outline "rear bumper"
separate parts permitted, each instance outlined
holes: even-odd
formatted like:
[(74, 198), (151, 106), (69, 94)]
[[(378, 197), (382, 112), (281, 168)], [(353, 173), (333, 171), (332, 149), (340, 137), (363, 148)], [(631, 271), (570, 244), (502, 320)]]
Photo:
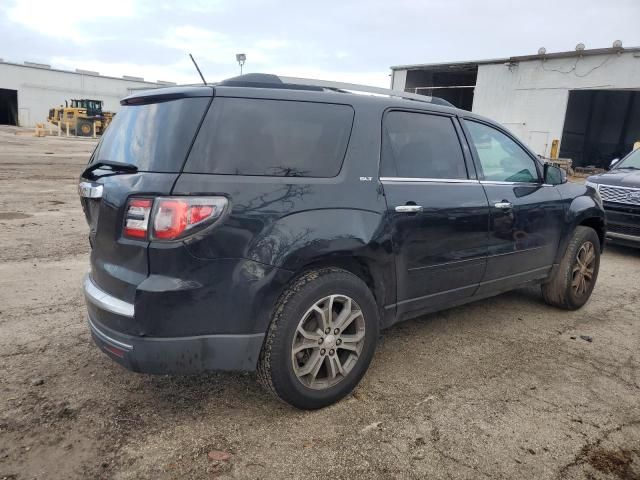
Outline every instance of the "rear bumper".
[(123, 322), (134, 321), (134, 306), (120, 300), (105, 292), (95, 285), (88, 275), (84, 281), (84, 291), (89, 313), (88, 323), (95, 343), (115, 361), (128, 369), (136, 372), (157, 374), (180, 373), (194, 373), (212, 370), (229, 370), (252, 371), (256, 369), (258, 358), (265, 334), (225, 334), (176, 337), (155, 337), (137, 336), (119, 332), (100, 323), (97, 313), (120, 317)]
[(92, 336), (96, 344), (115, 361), (130, 370), (141, 373), (162, 374), (177, 373), (182, 374), (216, 370), (229, 370), (252, 371), (256, 369), (258, 358), (264, 338), (264, 334), (238, 335), (220, 335), (167, 338), (141, 338), (120, 334), (101, 325), (89, 317), (88, 321)]

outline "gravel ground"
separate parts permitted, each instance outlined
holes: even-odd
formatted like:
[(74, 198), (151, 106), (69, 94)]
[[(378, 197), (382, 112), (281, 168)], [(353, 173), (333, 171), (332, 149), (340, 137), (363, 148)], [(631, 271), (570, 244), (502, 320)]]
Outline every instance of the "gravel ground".
[(77, 177), (96, 141), (82, 139), (36, 138), (17, 128), (1, 127), (0, 136), (0, 479), (139, 478), (393, 478), (535, 478), (640, 479), (640, 251), (610, 246), (603, 257), (599, 281), (591, 300), (580, 312), (564, 312), (544, 305), (538, 289), (525, 289), (400, 324), (384, 332), (370, 371), (352, 396), (336, 405), (313, 413), (294, 410), (270, 398), (249, 374), (213, 374), (189, 377), (149, 376), (129, 373), (111, 361), (94, 346), (87, 330), (80, 281), (88, 266), (87, 229), (75, 190)]

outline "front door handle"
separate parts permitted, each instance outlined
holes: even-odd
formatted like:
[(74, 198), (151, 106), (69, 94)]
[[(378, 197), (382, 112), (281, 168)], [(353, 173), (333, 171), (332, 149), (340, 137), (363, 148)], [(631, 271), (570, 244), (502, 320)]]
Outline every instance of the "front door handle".
[(401, 205), (395, 207), (395, 211), (399, 213), (415, 213), (423, 211), (423, 207), (418, 205)]
[(494, 204), (495, 207), (499, 209), (509, 209), (513, 208), (513, 204), (507, 201), (501, 201), (503, 202), (498, 202)]

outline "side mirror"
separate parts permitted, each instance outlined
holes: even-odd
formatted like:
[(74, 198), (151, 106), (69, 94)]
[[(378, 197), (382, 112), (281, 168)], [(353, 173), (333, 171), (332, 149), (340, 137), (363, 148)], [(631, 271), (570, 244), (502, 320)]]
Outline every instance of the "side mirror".
[(616, 158), (612, 160), (609, 166), (609, 168), (614, 168), (612, 167), (620, 161), (620, 158)]
[(544, 180), (545, 184), (553, 185), (557, 185), (562, 184), (567, 182), (567, 176), (565, 171), (558, 167), (549, 163), (545, 163), (543, 168)]

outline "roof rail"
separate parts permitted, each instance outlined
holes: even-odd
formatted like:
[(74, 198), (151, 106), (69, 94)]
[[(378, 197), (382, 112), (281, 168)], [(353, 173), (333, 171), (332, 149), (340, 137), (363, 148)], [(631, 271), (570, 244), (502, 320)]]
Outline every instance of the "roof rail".
[(247, 74), (227, 79), (219, 83), (220, 85), (239, 86), (251, 86), (265, 88), (300, 88), (317, 90), (326, 89), (341, 92), (358, 92), (395, 97), (427, 103), (437, 104), (452, 107), (454, 106), (447, 101), (441, 98), (371, 86), (350, 83), (293, 77), (280, 76), (269, 74), (263, 74), (256, 73), (252, 74)]
[(428, 103), (439, 104), (454, 107), (451, 103), (441, 98), (417, 94), (401, 91), (383, 88), (350, 83), (311, 79), (292, 77), (288, 77), (280, 76), (279, 78), (284, 82), (289, 84), (320, 87), (333, 90), (344, 91), (352, 91), (395, 97)]

